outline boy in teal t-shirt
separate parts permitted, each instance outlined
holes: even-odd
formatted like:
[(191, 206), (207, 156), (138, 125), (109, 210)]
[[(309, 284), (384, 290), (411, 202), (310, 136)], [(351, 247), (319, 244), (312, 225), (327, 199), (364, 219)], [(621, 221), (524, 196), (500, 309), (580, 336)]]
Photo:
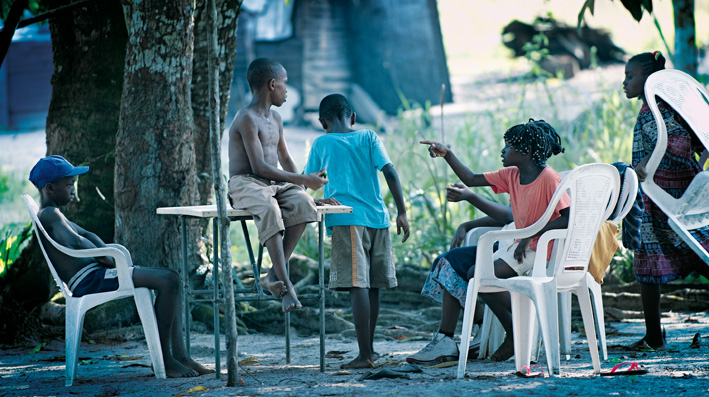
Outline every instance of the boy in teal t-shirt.
[(332, 235), (332, 247), (329, 288), (335, 290), (346, 290), (350, 292), (353, 315), (360, 355), (351, 362), (343, 364), (341, 368), (369, 368), (378, 357), (373, 348), (373, 338), (379, 310), (379, 288), (394, 288), (397, 284), (391, 249), (389, 214), (381, 193), (377, 171), (382, 171), (397, 207), (398, 213), (396, 220), (397, 234), (404, 233), (403, 242), (409, 237), (409, 227), (401, 188), (398, 176), (377, 134), (370, 130), (352, 130), (356, 116), (346, 98), (338, 93), (324, 97), (320, 104), (320, 121), (327, 134), (314, 140), (304, 172), (309, 174), (313, 168), (319, 170), (327, 168), (329, 183), (324, 186), (324, 197), (333, 198), (342, 204), (354, 208), (351, 214), (326, 214), (326, 223), (328, 230)]

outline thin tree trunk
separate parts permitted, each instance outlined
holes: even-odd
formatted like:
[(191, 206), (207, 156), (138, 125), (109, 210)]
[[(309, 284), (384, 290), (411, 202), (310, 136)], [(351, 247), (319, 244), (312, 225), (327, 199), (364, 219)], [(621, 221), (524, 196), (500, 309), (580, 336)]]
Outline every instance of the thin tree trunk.
[[(127, 36), (121, 3), (117, 0), (91, 2), (67, 12), (56, 15), (50, 22), (54, 67), (52, 79), (52, 94), (46, 124), (47, 155), (59, 154), (65, 157), (74, 164), (90, 165), (91, 169), (89, 173), (80, 177), (78, 183), (77, 201), (65, 209), (67, 216), (78, 224), (95, 233), (108, 242), (113, 241), (114, 229), (113, 189), (114, 171), (114, 148), (120, 109)], [(72, 0), (57, 0), (52, 2), (53, 7), (69, 4)], [(106, 202), (101, 198), (97, 189), (105, 196)]]
[[(205, 11), (205, 0), (197, 0), (195, 14), (195, 35), (192, 86), (192, 105), (195, 127), (194, 133), (196, 157), (196, 170), (199, 181), (198, 187), (200, 204), (211, 204), (213, 195), (212, 174), (209, 140), (210, 136), (209, 122), (211, 108), (209, 104), (208, 86), (209, 80), (208, 54), (209, 42), (209, 28)], [(237, 46), (236, 34), (238, 17), (240, 13), (242, 0), (216, 0), (216, 6), (218, 10), (217, 28), (217, 66), (220, 77), (219, 82), (220, 101), (219, 116), (220, 126), (225, 125), (225, 121), (233, 77)], [(218, 131), (220, 140), (223, 134), (222, 130)]]
[[(121, 112), (116, 144), (115, 198), (116, 204), (116, 240), (130, 249), (134, 264), (152, 266), (161, 265), (178, 269), (181, 258), (178, 218), (155, 215), (157, 207), (196, 205), (198, 201), (190, 92), (193, 50), (193, 0), (154, 0), (126, 1), (129, 38), (127, 49)], [(196, 256), (200, 236), (193, 222), (187, 231), (188, 251), (194, 256), (187, 259), (192, 265), (198, 260)]]
[(673, 0), (674, 19), (675, 31), (674, 67), (687, 73), (696, 78), (697, 70), (697, 60), (698, 54), (696, 42), (695, 5), (695, 0)]
[(227, 365), (228, 373), (227, 386), (232, 387), (238, 385), (237, 336), (236, 317), (231, 264), (231, 255), (229, 237), (230, 220), (227, 216), (225, 183), (221, 176), (221, 149), (220, 94), (220, 86), (219, 71), (216, 65), (219, 63), (217, 38), (218, 34), (217, 23), (217, 14), (215, 0), (208, 0), (205, 8), (209, 30), (208, 51), (208, 94), (210, 108), (209, 127), (210, 157), (218, 212), (220, 243), (222, 263), (222, 267), (226, 312), (227, 342)]

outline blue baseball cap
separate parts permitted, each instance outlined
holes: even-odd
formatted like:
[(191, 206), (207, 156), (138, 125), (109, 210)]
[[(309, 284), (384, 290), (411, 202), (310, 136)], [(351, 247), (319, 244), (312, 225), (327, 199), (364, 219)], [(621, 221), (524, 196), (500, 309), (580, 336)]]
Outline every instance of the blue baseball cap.
[(29, 180), (39, 189), (42, 189), (46, 184), (51, 183), (68, 176), (74, 176), (84, 174), (89, 171), (89, 166), (83, 166), (75, 167), (60, 155), (52, 155), (40, 159), (30, 172)]

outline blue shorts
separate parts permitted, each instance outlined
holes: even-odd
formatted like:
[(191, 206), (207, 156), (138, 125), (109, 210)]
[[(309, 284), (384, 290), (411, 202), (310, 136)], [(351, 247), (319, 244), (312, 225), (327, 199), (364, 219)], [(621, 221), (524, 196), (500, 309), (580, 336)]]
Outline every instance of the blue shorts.
[(91, 264), (79, 271), (77, 274), (84, 272), (84, 269), (87, 269), (86, 274), (73, 286), (72, 293), (72, 297), (80, 297), (89, 294), (112, 291), (117, 290), (119, 285), (116, 268), (107, 268), (101, 267), (96, 264)]

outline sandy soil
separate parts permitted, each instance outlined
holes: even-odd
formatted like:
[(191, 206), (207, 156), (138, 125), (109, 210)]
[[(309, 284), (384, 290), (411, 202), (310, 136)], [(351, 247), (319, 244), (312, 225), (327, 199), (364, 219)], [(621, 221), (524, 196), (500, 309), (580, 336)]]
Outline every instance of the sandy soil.
[[(365, 370), (344, 372), (338, 367), (356, 355), (355, 343), (337, 334), (326, 336), (326, 352), (338, 352), (327, 359), (325, 373), (319, 373), (319, 339), (317, 335), (298, 337), (292, 331), (292, 364), (285, 364), (284, 336), (278, 335), (246, 335), (238, 337), (239, 359), (243, 362), (239, 370), (240, 385), (233, 388), (226, 387), (226, 371), (224, 367), (225, 347), (222, 339), (222, 376), (206, 375), (196, 378), (158, 380), (153, 377), (142, 333), (139, 328), (127, 329), (134, 334), (134, 340), (127, 342), (114, 342), (91, 335), (97, 342), (82, 343), (77, 377), (72, 387), (64, 387), (64, 344), (60, 339), (43, 346), (39, 352), (31, 353), (33, 345), (0, 350), (0, 396), (57, 396), (80, 395), (107, 396), (125, 395), (148, 396), (202, 395), (206, 396), (261, 395), (331, 396), (340, 395), (469, 395), (474, 393), (553, 395), (667, 395), (709, 396), (709, 315), (702, 313), (669, 313), (663, 320), (671, 350), (667, 352), (621, 352), (611, 346), (626, 345), (638, 339), (645, 329), (641, 320), (608, 323), (609, 360), (602, 362), (602, 370), (607, 371), (620, 361), (636, 361), (650, 371), (646, 374), (633, 376), (594, 376), (585, 338), (575, 332), (572, 336), (573, 354), (568, 362), (562, 357), (560, 376), (526, 379), (515, 376), (513, 359), (498, 364), (485, 359), (469, 361), (465, 379), (455, 379), (456, 367), (434, 368), (422, 366), (423, 372), (410, 374), (410, 379), (360, 380)], [(384, 355), (377, 363), (383, 366), (372, 370), (395, 369), (404, 363), (405, 357), (426, 345), (426, 340), (400, 342), (393, 337), (383, 338), (380, 334), (375, 343), (375, 349)], [(192, 334), (192, 355), (214, 369), (213, 334)], [(701, 333), (699, 349), (689, 348), (694, 333)], [(206, 390), (188, 392), (199, 385)], [(406, 336), (407, 329), (399, 329), (400, 335)], [(545, 365), (546, 361), (542, 356), (539, 363)]]

